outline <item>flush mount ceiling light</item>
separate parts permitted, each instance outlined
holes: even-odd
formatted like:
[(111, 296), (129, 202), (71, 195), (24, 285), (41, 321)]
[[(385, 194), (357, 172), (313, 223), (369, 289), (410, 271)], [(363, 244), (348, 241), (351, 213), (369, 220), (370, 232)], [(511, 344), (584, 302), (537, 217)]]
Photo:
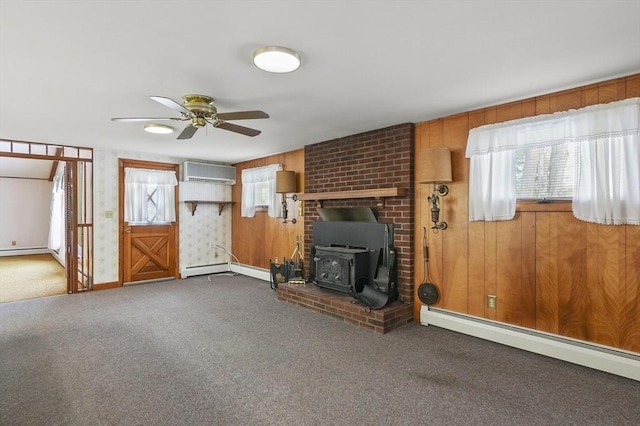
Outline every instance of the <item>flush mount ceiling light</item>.
[(157, 134), (168, 134), (173, 133), (175, 129), (172, 127), (167, 125), (161, 124), (146, 124), (143, 129), (147, 132)]
[(301, 62), (299, 54), (293, 50), (285, 47), (275, 46), (265, 46), (255, 50), (253, 53), (253, 63), (259, 68), (265, 71), (275, 73), (286, 73), (294, 71), (299, 68)]

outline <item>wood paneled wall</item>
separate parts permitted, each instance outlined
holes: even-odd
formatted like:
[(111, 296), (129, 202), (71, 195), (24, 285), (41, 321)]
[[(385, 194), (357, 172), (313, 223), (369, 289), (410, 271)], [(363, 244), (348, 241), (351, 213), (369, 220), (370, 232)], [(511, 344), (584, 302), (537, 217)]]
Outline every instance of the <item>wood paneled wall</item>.
[[(520, 203), (514, 220), (495, 222), (468, 222), (468, 188), (469, 160), (464, 157), (469, 130), (482, 125), (577, 108), (640, 96), (640, 74), (609, 81), (421, 123), (416, 125), (415, 204), (415, 285), (416, 291), (424, 276), (422, 245), (423, 229), (427, 229), (431, 276), (440, 289), (442, 296), (435, 306), (453, 311), (632, 351), (640, 353), (640, 226), (609, 226), (587, 223), (575, 219), (567, 203), (541, 205)], [(421, 168), (419, 150), (434, 146), (449, 146), (452, 151), (453, 180), (449, 195), (443, 198), (441, 218), (448, 222), (449, 228), (434, 234), (431, 230), (429, 207), (426, 200), (431, 188), (427, 185), (419, 185)], [(497, 295), (497, 309), (487, 309), (486, 304), (487, 295)], [(414, 320), (419, 321), (420, 300), (415, 297)]]
[(285, 257), (290, 259), (294, 250), (296, 237), (304, 238), (304, 221), (300, 217), (296, 224), (290, 223), (283, 223), (281, 218), (270, 218), (265, 210), (257, 212), (253, 218), (241, 217), (242, 179), (241, 175), (243, 169), (264, 166), (278, 163), (283, 165), (283, 170), (296, 171), (298, 193), (304, 193), (304, 149), (297, 150), (236, 164), (236, 183), (232, 191), (232, 198), (236, 203), (233, 208), (232, 221), (232, 252), (242, 264), (269, 269), (269, 260), (278, 257), (281, 262)]

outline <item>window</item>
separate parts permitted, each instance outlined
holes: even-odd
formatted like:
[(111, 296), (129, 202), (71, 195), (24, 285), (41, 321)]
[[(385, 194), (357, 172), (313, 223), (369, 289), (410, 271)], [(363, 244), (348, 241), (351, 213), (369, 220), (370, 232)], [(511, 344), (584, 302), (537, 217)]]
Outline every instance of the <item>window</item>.
[(515, 216), (516, 198), (571, 198), (574, 217), (585, 221), (603, 224), (629, 224), (640, 225), (640, 117), (640, 97), (552, 114), (537, 116), (474, 128), (469, 133), (466, 155), (470, 160), (469, 189), (469, 220), (474, 221), (510, 220)]
[(518, 149), (515, 153), (515, 172), (516, 198), (523, 200), (571, 200), (574, 194), (578, 175), (577, 143), (568, 142), (552, 146), (532, 147)]
[(255, 183), (255, 194), (254, 198), (255, 202), (255, 207), (258, 208), (268, 209), (269, 204), (270, 192), (270, 188), (269, 181), (261, 181)]
[(282, 217), (282, 206), (280, 201), (276, 192), (276, 172), (282, 170), (282, 164), (276, 164), (267, 166), (247, 169), (242, 170), (242, 192), (241, 217), (254, 217), (257, 208), (266, 208), (270, 217)]
[(125, 221), (132, 225), (152, 225), (167, 224), (176, 220), (175, 209), (175, 188), (177, 181), (174, 171), (167, 171), (131, 168), (125, 168)]

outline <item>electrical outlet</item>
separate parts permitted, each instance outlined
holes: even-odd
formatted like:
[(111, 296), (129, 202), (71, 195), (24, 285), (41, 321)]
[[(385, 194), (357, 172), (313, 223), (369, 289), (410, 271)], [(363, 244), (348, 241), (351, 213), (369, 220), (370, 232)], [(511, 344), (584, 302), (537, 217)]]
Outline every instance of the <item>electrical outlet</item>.
[(106, 210), (104, 213), (104, 217), (107, 218), (114, 218), (114, 211), (110, 210)]
[(12, 240), (11, 244), (12, 246), (16, 246), (17, 245), (17, 241), (16, 240)]
[(493, 295), (488, 295), (487, 298), (487, 308), (490, 309), (496, 309), (497, 307), (497, 296)]

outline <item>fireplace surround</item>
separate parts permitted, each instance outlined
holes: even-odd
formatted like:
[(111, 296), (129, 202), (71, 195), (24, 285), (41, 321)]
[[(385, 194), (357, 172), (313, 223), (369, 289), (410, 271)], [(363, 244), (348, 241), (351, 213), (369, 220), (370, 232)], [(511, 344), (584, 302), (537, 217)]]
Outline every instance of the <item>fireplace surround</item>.
[[(366, 313), (362, 304), (354, 303), (349, 295), (326, 291), (313, 285), (308, 284), (301, 286), (281, 285), (278, 289), (278, 298), (355, 325), (383, 333), (413, 321), (414, 275), (413, 243), (414, 225), (414, 124), (406, 123), (305, 146), (304, 153), (304, 193), (339, 193), (346, 191), (382, 190), (397, 187), (397, 193), (385, 195), (384, 204), (380, 206), (376, 198), (356, 197), (335, 199), (325, 198), (322, 202), (322, 207), (329, 208), (363, 207), (372, 208), (379, 222), (394, 223), (394, 243), (397, 259), (397, 279), (398, 299), (383, 308)], [(313, 224), (321, 219), (315, 203), (307, 201), (304, 206), (304, 257), (306, 266), (310, 266), (314, 244), (313, 239)]]

